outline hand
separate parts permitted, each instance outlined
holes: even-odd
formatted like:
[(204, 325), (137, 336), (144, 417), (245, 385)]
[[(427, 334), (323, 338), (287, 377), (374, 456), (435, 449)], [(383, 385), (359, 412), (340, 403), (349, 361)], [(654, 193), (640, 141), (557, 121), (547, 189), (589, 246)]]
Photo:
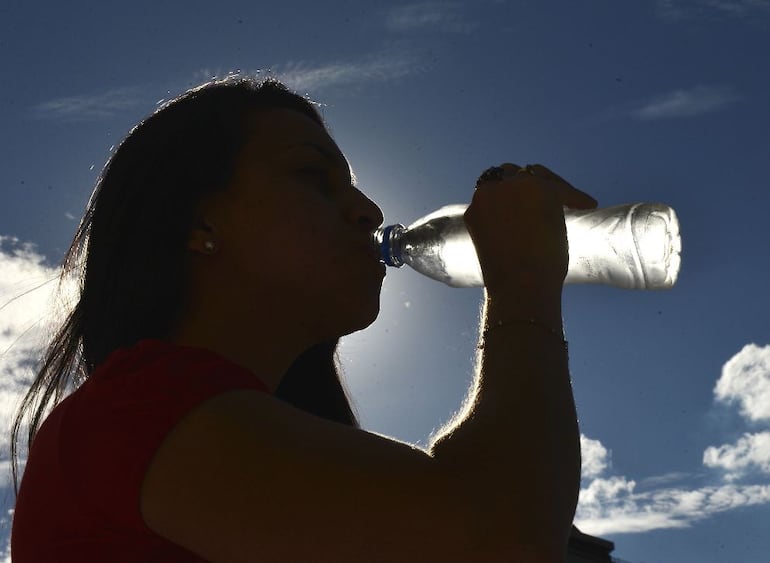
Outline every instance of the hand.
[(506, 289), (520, 289), (561, 290), (568, 266), (568, 249), (563, 207), (578, 209), (594, 209), (597, 205), (596, 200), (576, 188), (542, 165), (534, 165), (523, 168), (506, 162), (492, 174), (484, 173), (480, 179), (471, 202), (464, 216), (466, 225), (476, 248), (488, 293)]

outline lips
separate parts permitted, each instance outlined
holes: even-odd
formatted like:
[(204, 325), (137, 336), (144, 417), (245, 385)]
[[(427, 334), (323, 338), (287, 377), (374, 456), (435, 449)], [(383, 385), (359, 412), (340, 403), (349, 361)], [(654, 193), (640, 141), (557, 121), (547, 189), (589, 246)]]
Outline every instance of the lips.
[(364, 252), (366, 254), (378, 262), (383, 262), (382, 258), (381, 253), (379, 246), (373, 238), (365, 244), (360, 247)]
[(386, 275), (386, 266), (382, 259), (380, 252), (376, 244), (373, 244), (373, 238), (370, 243), (361, 245), (360, 249), (365, 258), (367, 269), (371, 268), (373, 272), (377, 273), (379, 280)]

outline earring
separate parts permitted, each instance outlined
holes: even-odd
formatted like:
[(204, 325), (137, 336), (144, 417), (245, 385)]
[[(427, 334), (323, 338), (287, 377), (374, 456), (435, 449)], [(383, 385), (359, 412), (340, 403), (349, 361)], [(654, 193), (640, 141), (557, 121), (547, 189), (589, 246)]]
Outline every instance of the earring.
[(216, 248), (216, 244), (212, 241), (208, 240), (204, 242), (204, 248), (208, 253), (212, 253), (215, 252)]

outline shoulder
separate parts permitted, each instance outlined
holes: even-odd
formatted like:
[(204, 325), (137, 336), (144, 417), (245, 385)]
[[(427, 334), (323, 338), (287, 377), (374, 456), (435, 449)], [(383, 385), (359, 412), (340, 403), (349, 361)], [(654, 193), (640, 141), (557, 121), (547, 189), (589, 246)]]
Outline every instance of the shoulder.
[(89, 378), (99, 387), (110, 385), (118, 389), (142, 393), (153, 393), (153, 388), (161, 390), (167, 385), (186, 388), (201, 387), (237, 387), (250, 388), (267, 392), (267, 388), (255, 374), (212, 351), (202, 348), (178, 345), (160, 340), (142, 340), (132, 347), (115, 351), (107, 359)]
[(73, 490), (93, 511), (124, 526), (146, 530), (138, 510), (140, 487), (150, 461), (171, 430), (194, 408), (220, 394), (246, 389), (259, 394), (265, 394), (266, 387), (249, 372), (211, 353), (194, 349), (187, 351), (152, 343), (140, 344), (137, 348), (120, 351), (108, 358), (72, 396), (72, 400), (61, 417), (58, 447), (64, 479), (72, 484)]

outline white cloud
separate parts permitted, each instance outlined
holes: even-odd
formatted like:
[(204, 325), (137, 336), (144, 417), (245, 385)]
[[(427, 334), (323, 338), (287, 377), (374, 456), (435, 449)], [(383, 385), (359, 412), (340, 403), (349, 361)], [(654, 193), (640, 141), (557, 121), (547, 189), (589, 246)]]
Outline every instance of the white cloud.
[(700, 85), (687, 90), (676, 90), (655, 98), (642, 106), (632, 111), (633, 116), (642, 120), (652, 120), (691, 117), (717, 111), (741, 99), (732, 88), (715, 86), (706, 86)]
[(663, 485), (678, 481), (681, 481), (693, 477), (693, 474), (684, 472), (670, 472), (665, 474), (645, 478), (640, 481), (639, 485), (647, 489), (655, 487), (660, 487)]
[(273, 68), (244, 71), (227, 71), (204, 69), (196, 73), (197, 78), (203, 80), (219, 79), (235, 75), (272, 77), (281, 81), (293, 90), (303, 92), (320, 90), (325, 88), (343, 86), (353, 87), (373, 82), (386, 82), (404, 77), (418, 70), (418, 65), (414, 57), (393, 53), (376, 55), (352, 61), (338, 61), (315, 65), (304, 62), (290, 62)]
[[(581, 531), (598, 536), (623, 533), (639, 533), (659, 529), (684, 528), (720, 512), (770, 502), (770, 485), (744, 485), (732, 483), (696, 488), (668, 488), (659, 486), (672, 481), (692, 476), (678, 472), (644, 479), (643, 483), (652, 490), (641, 492), (637, 490), (637, 482), (618, 475), (601, 476), (607, 467), (607, 449), (598, 441), (581, 436), (581, 446), (590, 446), (583, 453), (584, 458), (583, 477), (592, 477), (581, 490), (575, 519), (575, 523)], [(708, 468), (713, 466), (703, 461)]]
[(602, 445), (600, 441), (591, 439), (581, 434), (580, 438), (581, 446), (582, 468), (581, 472), (584, 479), (596, 477), (602, 474), (609, 465), (609, 451)]
[[(734, 443), (705, 448), (702, 460), (704, 468), (721, 472), (707, 476), (713, 480), (722, 478), (722, 484), (691, 488), (665, 486), (674, 481), (692, 480), (695, 475), (677, 472), (646, 478), (641, 481), (646, 491), (637, 491), (637, 482), (618, 475), (604, 475), (608, 468), (608, 450), (598, 441), (581, 436), (581, 446), (583, 450), (583, 477), (587, 484), (582, 488), (575, 520), (578, 527), (584, 532), (596, 535), (643, 532), (663, 528), (682, 528), (721, 512), (749, 506), (770, 503), (770, 484), (740, 484), (738, 480), (748, 477), (766, 478), (770, 473), (770, 430), (745, 434)], [(740, 413), (748, 421), (754, 423), (770, 420), (770, 345), (762, 347), (750, 343), (727, 361), (714, 389), (715, 402), (740, 405)]]
[(308, 65), (300, 62), (290, 63), (274, 70), (270, 73), (296, 91), (316, 90), (333, 86), (350, 86), (373, 82), (385, 82), (403, 77), (415, 71), (415, 65), (412, 59), (396, 55), (383, 55), (359, 61), (335, 62), (317, 66)]
[(656, 529), (689, 527), (694, 523), (721, 512), (770, 502), (770, 485), (745, 485), (729, 484), (692, 489), (672, 488), (640, 493), (635, 492), (636, 483), (620, 476), (607, 479), (597, 479), (587, 488), (582, 490), (575, 521), (580, 530), (593, 535), (645, 532)]
[[(770, 345), (760, 346), (752, 343), (745, 346), (724, 364), (720, 377), (714, 388), (715, 401), (729, 405), (738, 405), (740, 415), (750, 423), (765, 423), (770, 421)], [(758, 472), (765, 475), (770, 475), (770, 430), (751, 433), (745, 433), (735, 443), (709, 447), (704, 451), (703, 462), (705, 466), (723, 470), (728, 481), (733, 481), (750, 474)]]
[(755, 433), (745, 433), (735, 444), (726, 444), (716, 447), (710, 447), (705, 450), (703, 457), (704, 465), (711, 468), (719, 468), (726, 471), (726, 480), (735, 480), (754, 470), (770, 475), (770, 431)]
[[(0, 533), (0, 561), (10, 563), (9, 539), (11, 523), (11, 510), (15, 501), (11, 483), (10, 454), (10, 428), (20, 402), (33, 377), (33, 369), (38, 360), (53, 327), (52, 323), (63, 313), (73, 297), (74, 284), (67, 282), (59, 289), (59, 269), (47, 265), (45, 257), (38, 252), (34, 245), (9, 236), (0, 236), (0, 430)], [(19, 467), (23, 472), (26, 450), (22, 428)]]
[(431, 29), (451, 33), (470, 33), (478, 27), (477, 23), (467, 20), (461, 13), (461, 5), (456, 2), (424, 1), (395, 7), (391, 9), (386, 18), (386, 26), (389, 30), (397, 32), (423, 31)]
[[(44, 343), (50, 337), (51, 323), (62, 312), (63, 296), (57, 292), (59, 270), (46, 265), (44, 257), (36, 251), (34, 245), (23, 243), (14, 237), (0, 236), (0, 408), (0, 460), (8, 460), (10, 441), (10, 425), (21, 398), (32, 378), (32, 368), (39, 359)], [(65, 291), (71, 291), (71, 286), (65, 286)]]
[(770, 421), (770, 344), (762, 347), (752, 343), (747, 345), (727, 362), (723, 367), (721, 375), (714, 388), (715, 400), (727, 404), (733, 404), (737, 403), (740, 407), (740, 414), (748, 420), (753, 422), (762, 421)]
[(84, 121), (111, 117), (142, 102), (138, 88), (132, 87), (124, 87), (109, 90), (105, 92), (94, 94), (63, 97), (50, 100), (37, 105), (34, 109), (35, 113), (38, 117), (70, 121)]
[(770, 11), (770, 0), (706, 0), (704, 3), (709, 7), (722, 12), (742, 16), (748, 15), (752, 12), (757, 11)]
[(716, 17), (723, 16), (745, 17), (766, 14), (770, 14), (770, 0), (657, 0), (657, 12), (659, 16), (668, 21), (675, 21), (700, 16), (712, 16)]

